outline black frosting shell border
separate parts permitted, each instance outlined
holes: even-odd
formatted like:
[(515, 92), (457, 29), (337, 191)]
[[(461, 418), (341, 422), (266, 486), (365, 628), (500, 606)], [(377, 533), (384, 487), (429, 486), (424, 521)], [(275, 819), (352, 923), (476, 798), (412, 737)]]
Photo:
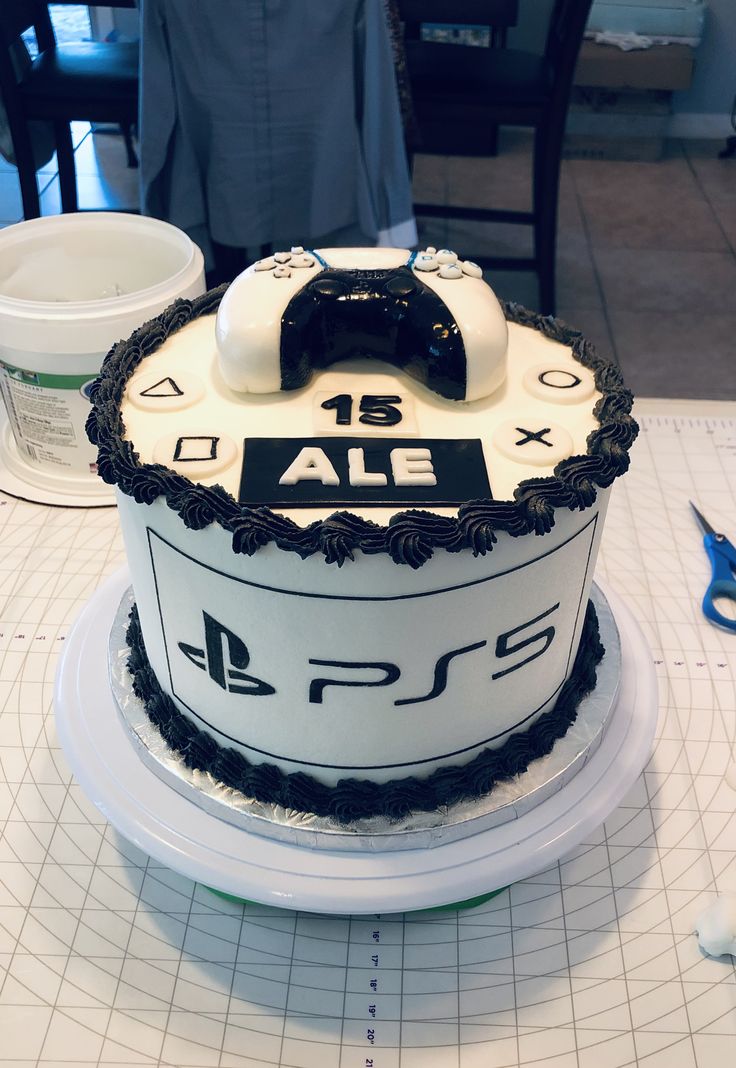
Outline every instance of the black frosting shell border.
[(440, 767), (423, 779), (411, 776), (384, 783), (347, 777), (331, 787), (302, 772), (285, 773), (273, 764), (252, 764), (240, 751), (223, 746), (179, 711), (171, 697), (162, 689), (146, 654), (136, 605), (132, 607), (126, 637), (129, 650), (128, 664), (134, 693), (142, 701), (150, 719), (171, 749), (178, 753), (188, 768), (211, 774), (214, 779), (259, 802), (280, 805), (286, 809), (329, 817), (344, 825), (358, 820), (379, 816), (393, 822), (419, 811), (433, 811), (486, 795), (498, 783), (525, 772), (532, 761), (547, 755), (576, 719), (581, 700), (595, 688), (597, 666), (604, 654), (595, 607), (588, 601), (581, 639), (571, 675), (562, 687), (555, 706), (536, 720), (527, 731), (513, 734), (498, 749), (485, 749), (465, 765)]
[(219, 485), (201, 486), (161, 465), (143, 463), (126, 437), (121, 406), (127, 382), (143, 359), (158, 349), (176, 331), (202, 316), (216, 312), (227, 287), (222, 286), (192, 300), (181, 299), (111, 349), (91, 390), (92, 409), (87, 420), (87, 436), (98, 449), (98, 473), (107, 484), (117, 484), (121, 491), (138, 502), (149, 504), (162, 496), (188, 528), (198, 530), (216, 522), (231, 535), (234, 553), (250, 555), (269, 543), (304, 558), (321, 553), (327, 563), (341, 565), (359, 550), (368, 555), (387, 553), (395, 563), (420, 568), (439, 547), (453, 553), (469, 548), (476, 557), (491, 551), (500, 530), (516, 537), (549, 532), (553, 527), (555, 509), (585, 510), (595, 502), (598, 488), (605, 488), (628, 469), (630, 448), (639, 430), (631, 414), (633, 396), (624, 385), (619, 367), (598, 356), (590, 342), (559, 319), (539, 315), (515, 304), (501, 302), (507, 321), (532, 328), (571, 349), (574, 359), (592, 372), (597, 390), (602, 394), (592, 413), (600, 425), (587, 438), (587, 453), (566, 458), (557, 465), (552, 476), (527, 479), (519, 484), (511, 501), (477, 500), (459, 506), (457, 518), (440, 516), (425, 509), (396, 512), (386, 527), (343, 510), (305, 527), (267, 508), (241, 505)]

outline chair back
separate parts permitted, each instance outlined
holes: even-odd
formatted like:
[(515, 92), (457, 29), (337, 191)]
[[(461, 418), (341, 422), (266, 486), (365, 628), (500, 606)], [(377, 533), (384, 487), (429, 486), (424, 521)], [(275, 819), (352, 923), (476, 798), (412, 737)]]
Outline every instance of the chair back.
[(47, 3), (43, 0), (0, 0), (0, 44), (6, 49), (10, 48), (26, 30), (33, 28), (35, 31), (39, 52), (55, 46), (55, 39)]
[(545, 56), (555, 75), (555, 82), (560, 77), (564, 79), (564, 72), (569, 71), (571, 82), (572, 76), (593, 0), (556, 0), (548, 27), (545, 49)]

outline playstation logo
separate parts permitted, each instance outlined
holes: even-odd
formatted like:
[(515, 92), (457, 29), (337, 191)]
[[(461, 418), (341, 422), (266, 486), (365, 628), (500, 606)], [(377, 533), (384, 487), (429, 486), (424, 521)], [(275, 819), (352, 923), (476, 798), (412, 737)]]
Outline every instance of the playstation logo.
[(272, 695), (277, 691), (273, 686), (245, 672), (250, 662), (250, 656), (247, 646), (239, 637), (203, 610), (205, 648), (199, 648), (183, 642), (178, 642), (178, 647), (187, 659), (198, 668), (207, 672), (214, 682), (229, 693), (254, 696)]

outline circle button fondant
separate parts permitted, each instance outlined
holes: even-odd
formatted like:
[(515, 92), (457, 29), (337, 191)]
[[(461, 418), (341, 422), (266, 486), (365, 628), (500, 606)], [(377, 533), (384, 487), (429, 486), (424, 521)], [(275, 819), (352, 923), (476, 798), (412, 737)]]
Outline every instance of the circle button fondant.
[(518, 418), (507, 421), (497, 427), (493, 434), (493, 444), (502, 455), (518, 463), (544, 467), (553, 466), (573, 453), (573, 441), (569, 432), (563, 427), (550, 421), (539, 415), (522, 414)]
[(439, 276), (445, 279), (455, 279), (462, 278), (463, 274), (462, 268), (456, 263), (449, 263), (445, 262), (440, 265), (439, 270)]
[(442, 249), (437, 252), (437, 259), (440, 264), (453, 264), (457, 262), (458, 256), (456, 252), (446, 249)]
[(153, 462), (164, 465), (179, 474), (185, 475), (195, 481), (211, 477), (228, 467), (236, 460), (238, 451), (234, 441), (226, 436), (208, 430), (190, 429), (186, 432), (170, 434), (158, 441), (153, 450)]
[(205, 384), (197, 377), (191, 374), (173, 370), (170, 374), (160, 371), (134, 375), (127, 385), (126, 394), (128, 400), (138, 409), (149, 412), (165, 412), (185, 409), (199, 402), (205, 395)]
[(572, 404), (588, 400), (595, 391), (595, 383), (591, 372), (581, 365), (565, 366), (561, 363), (550, 362), (530, 368), (524, 374), (523, 385), (530, 394), (551, 403), (564, 404)]
[(426, 253), (419, 253), (414, 260), (414, 266), (416, 270), (423, 271), (433, 271), (437, 270), (439, 265), (436, 256), (428, 252)]

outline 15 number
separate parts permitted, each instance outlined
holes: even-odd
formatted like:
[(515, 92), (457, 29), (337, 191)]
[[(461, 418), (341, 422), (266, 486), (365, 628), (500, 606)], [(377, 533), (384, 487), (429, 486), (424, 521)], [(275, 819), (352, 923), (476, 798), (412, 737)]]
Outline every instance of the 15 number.
[[(402, 403), (402, 398), (397, 395), (369, 395), (365, 394), (360, 397), (359, 408), (360, 414), (359, 422), (366, 425), (381, 426), (394, 426), (402, 421), (402, 413), (397, 406)], [(329, 411), (334, 410), (336, 414), (335, 423), (340, 426), (350, 426), (352, 421), (354, 398), (351, 394), (343, 393), (332, 397), (322, 402), (321, 407)]]

